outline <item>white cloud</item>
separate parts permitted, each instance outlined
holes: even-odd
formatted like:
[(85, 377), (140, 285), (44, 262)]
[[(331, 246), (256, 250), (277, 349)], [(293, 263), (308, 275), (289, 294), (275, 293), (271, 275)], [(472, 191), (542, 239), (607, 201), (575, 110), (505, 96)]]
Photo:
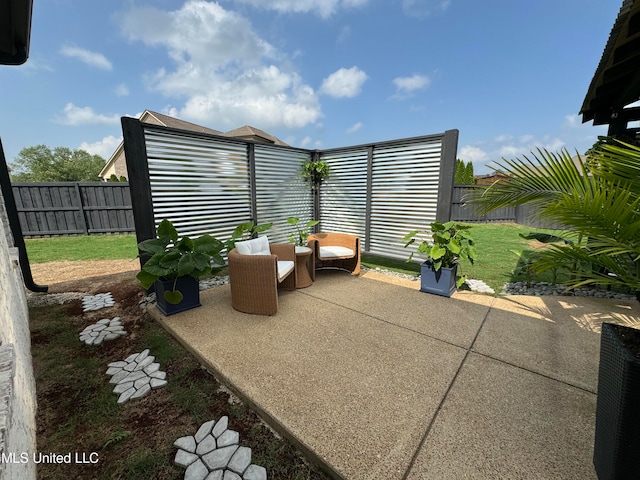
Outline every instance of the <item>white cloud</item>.
[(313, 13), (318, 15), (323, 18), (327, 18), (335, 14), (338, 10), (359, 7), (366, 5), (370, 0), (272, 0), (268, 1), (262, 0), (237, 0), (238, 2), (250, 5), (257, 8), (269, 9), (284, 13)]
[(483, 150), (477, 147), (471, 146), (465, 146), (460, 149), (458, 156), (463, 161), (467, 162), (471, 161), (473, 163), (477, 162), (486, 161), (488, 157), (487, 153)]
[(99, 155), (106, 160), (108, 160), (122, 141), (122, 137), (118, 138), (112, 136), (108, 136), (96, 142), (92, 143), (84, 142), (80, 144), (79, 148), (88, 152), (93, 155)]
[(362, 85), (368, 78), (365, 72), (354, 66), (348, 69), (342, 68), (328, 76), (324, 79), (320, 88), (320, 92), (327, 95), (338, 98), (345, 97), (356, 97), (361, 91)]
[(397, 77), (392, 81), (396, 88), (396, 92), (393, 98), (402, 99), (411, 97), (416, 91), (427, 88), (431, 82), (429, 76), (416, 74), (409, 77)]
[(426, 18), (436, 13), (440, 13), (446, 11), (451, 4), (451, 0), (402, 0), (402, 6), (403, 12), (407, 15), (415, 18), (422, 19)]
[(73, 126), (90, 125), (115, 125), (119, 124), (120, 116), (116, 114), (112, 115), (106, 115), (95, 113), (91, 107), (77, 107), (72, 103), (68, 103), (64, 108), (64, 114), (55, 118), (56, 122), (65, 125)]
[(130, 92), (129, 89), (126, 84), (120, 84), (116, 87), (115, 92), (116, 96), (120, 97), (127, 96), (131, 93)]
[(362, 122), (357, 122), (348, 129), (347, 128), (347, 133), (352, 134), (350, 133), (354, 133), (360, 130), (363, 126)]
[(91, 51), (70, 45), (65, 45), (60, 50), (60, 54), (71, 58), (75, 58), (90, 66), (104, 70), (111, 71), (112, 69), (112, 64), (103, 54)]
[(266, 129), (280, 127), (302, 127), (319, 119), (322, 115), (316, 92), (294, 71), (276, 66), (276, 60), (288, 61), (276, 49), (257, 35), (247, 19), (236, 13), (228, 11), (218, 4), (197, 0), (189, 0), (179, 10), (167, 12), (151, 7), (132, 8), (122, 15), (120, 21), (123, 32), (130, 40), (143, 42), (147, 45), (165, 47), (175, 66), (174, 70), (161, 69), (147, 76), (148, 88), (161, 92), (166, 96), (184, 100), (183, 106), (173, 106), (174, 114), (187, 120), (213, 125), (218, 129), (233, 128), (247, 123)]

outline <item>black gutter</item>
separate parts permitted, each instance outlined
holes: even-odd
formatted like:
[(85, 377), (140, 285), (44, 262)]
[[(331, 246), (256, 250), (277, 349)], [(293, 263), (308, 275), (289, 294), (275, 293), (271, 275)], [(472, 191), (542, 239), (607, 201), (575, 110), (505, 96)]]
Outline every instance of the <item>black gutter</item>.
[(0, 185), (4, 201), (8, 219), (14, 242), (14, 246), (18, 248), (19, 256), (19, 261), (25, 285), (31, 292), (42, 292), (46, 293), (48, 290), (48, 286), (38, 285), (34, 283), (23, 235), (19, 220), (15, 199), (13, 193), (8, 169), (1, 141), (0, 142)]

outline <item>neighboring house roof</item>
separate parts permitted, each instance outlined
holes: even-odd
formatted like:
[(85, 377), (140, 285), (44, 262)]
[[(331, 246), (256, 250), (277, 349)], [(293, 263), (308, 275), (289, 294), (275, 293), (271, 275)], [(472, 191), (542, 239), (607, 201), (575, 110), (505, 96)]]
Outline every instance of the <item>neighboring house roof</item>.
[(640, 119), (640, 108), (625, 109), (623, 113), (622, 108), (640, 99), (640, 0), (624, 0), (612, 29), (603, 53), (588, 90), (580, 112), (583, 116), (583, 123), (594, 119), (594, 125), (609, 124), (615, 120), (620, 121), (623, 114), (628, 121)]
[[(237, 138), (278, 145), (289, 146), (276, 137), (269, 134), (261, 130), (247, 125), (231, 131), (224, 133), (220, 131), (205, 127), (173, 117), (149, 110), (145, 110), (140, 116), (140, 121), (144, 123), (150, 123), (166, 127), (196, 132)], [(100, 178), (104, 178), (106, 173), (112, 169), (115, 162), (124, 157), (124, 145), (122, 141), (109, 159), (99, 174)]]
[(269, 134), (259, 129), (246, 125), (244, 126), (227, 132), (223, 134), (224, 136), (242, 138), (248, 140), (254, 140), (263, 142), (272, 143), (278, 145), (289, 146), (276, 137)]

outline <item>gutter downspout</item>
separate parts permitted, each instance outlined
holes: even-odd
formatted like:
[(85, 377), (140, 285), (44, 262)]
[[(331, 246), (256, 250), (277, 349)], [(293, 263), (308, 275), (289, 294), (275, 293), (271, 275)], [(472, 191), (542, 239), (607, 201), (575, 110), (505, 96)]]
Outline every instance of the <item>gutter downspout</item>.
[(10, 228), (12, 233), (14, 246), (18, 248), (19, 257), (19, 261), (25, 285), (30, 291), (45, 293), (48, 291), (48, 286), (38, 285), (34, 283), (23, 236), (20, 224), (15, 201), (11, 185), (8, 168), (5, 157), (1, 141), (0, 142), (0, 185), (5, 204)]

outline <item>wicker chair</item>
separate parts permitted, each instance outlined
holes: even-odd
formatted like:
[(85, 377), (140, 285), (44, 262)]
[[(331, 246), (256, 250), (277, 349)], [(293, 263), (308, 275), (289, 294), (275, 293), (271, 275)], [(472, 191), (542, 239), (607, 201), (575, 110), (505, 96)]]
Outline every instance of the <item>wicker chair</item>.
[(360, 249), (360, 240), (357, 236), (348, 234), (332, 232), (312, 234), (308, 236), (307, 242), (314, 252), (314, 278), (316, 269), (335, 268), (345, 270), (355, 275), (359, 275), (361, 258)]
[[(265, 237), (259, 237), (267, 246), (270, 253), (262, 252), (240, 253), (247, 242), (236, 242), (236, 247), (228, 253), (228, 266), (232, 300), (232, 307), (240, 312), (263, 315), (275, 315), (278, 311), (278, 289), (289, 290), (295, 290), (296, 281), (295, 276), (295, 248), (293, 244), (269, 244)], [(279, 277), (279, 268), (281, 272)]]

